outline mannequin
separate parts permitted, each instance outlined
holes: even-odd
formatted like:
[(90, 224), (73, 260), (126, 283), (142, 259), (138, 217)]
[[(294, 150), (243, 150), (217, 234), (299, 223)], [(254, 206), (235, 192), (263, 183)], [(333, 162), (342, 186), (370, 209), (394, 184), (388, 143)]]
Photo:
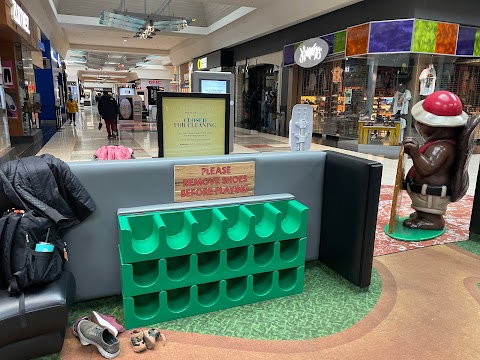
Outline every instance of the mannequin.
[(405, 129), (407, 124), (406, 121), (402, 115), (407, 115), (409, 112), (409, 104), (412, 97), (411, 92), (406, 88), (404, 84), (398, 84), (397, 91), (394, 97), (392, 108), (392, 112), (395, 117), (395, 121), (400, 121), (400, 131), (399, 142), (401, 143), (403, 142)]
[(396, 113), (400, 112), (400, 115), (407, 115), (409, 111), (409, 103), (412, 97), (411, 92), (407, 89), (406, 88), (404, 84), (399, 84), (397, 88), (397, 91), (394, 97), (393, 105), (393, 109), (392, 110), (393, 114), (398, 114)]
[(436, 71), (433, 64), (429, 64), (428, 68), (424, 69), (421, 74), (419, 78), (420, 82), (420, 95), (425, 96), (432, 94), (435, 90), (436, 81), (437, 77)]

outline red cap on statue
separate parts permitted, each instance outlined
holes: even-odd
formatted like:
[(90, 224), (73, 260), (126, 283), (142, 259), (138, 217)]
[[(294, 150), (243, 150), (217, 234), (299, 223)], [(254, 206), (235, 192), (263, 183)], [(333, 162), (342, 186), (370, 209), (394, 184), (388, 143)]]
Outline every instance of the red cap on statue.
[(412, 109), (412, 114), (416, 121), (432, 127), (458, 127), (465, 126), (468, 119), (468, 115), (463, 110), (462, 102), (458, 96), (453, 93), (446, 91), (437, 91), (426, 97), (426, 99), (414, 105)]

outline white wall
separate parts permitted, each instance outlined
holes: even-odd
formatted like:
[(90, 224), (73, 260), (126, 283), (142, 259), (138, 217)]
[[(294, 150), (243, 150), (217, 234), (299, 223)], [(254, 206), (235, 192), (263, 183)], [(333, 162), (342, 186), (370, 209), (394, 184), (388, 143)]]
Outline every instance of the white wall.
[(170, 58), (173, 65), (179, 65), (188, 62), (195, 58), (223, 48), (230, 47), (274, 32), (353, 4), (364, 0), (297, 0), (293, 1), (289, 0), (277, 0), (271, 2), (263, 8), (258, 9), (203, 38), (192, 38), (174, 47), (170, 52)]
[(84, 86), (85, 89), (90, 88), (106, 88), (113, 89), (114, 84), (112, 83), (100, 83), (86, 82), (85, 81)]
[(138, 69), (138, 68), (131, 71), (136, 73), (138, 77), (138, 79), (159, 79), (171, 80), (173, 77), (173, 66), (169, 66), (164, 69), (153, 70), (143, 69)]
[(59, 54), (64, 58), (70, 46), (68, 39), (55, 16), (48, 0), (25, 0), (21, 3), (38, 25), (41, 30), (51, 42), (52, 45)]

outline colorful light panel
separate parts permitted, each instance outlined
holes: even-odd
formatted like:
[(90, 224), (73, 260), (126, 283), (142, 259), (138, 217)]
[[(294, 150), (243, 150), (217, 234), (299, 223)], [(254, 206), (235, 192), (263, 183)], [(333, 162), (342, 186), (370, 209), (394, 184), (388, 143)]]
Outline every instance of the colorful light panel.
[(474, 51), (476, 32), (477, 34), (477, 29), (475, 28), (466, 27), (460, 26), (459, 29), (458, 37), (456, 55), (473, 55)]
[(291, 65), (295, 63), (294, 58), (295, 49), (294, 45), (288, 45), (284, 47), (283, 59), (284, 65), (285, 66)]
[(334, 34), (330, 34), (328, 35), (320, 37), (327, 42), (329, 46), (329, 51), (328, 53), (329, 55), (333, 53), (334, 47)]
[(475, 39), (474, 51), (473, 55), (476, 56), (480, 56), (480, 29), (477, 29)]
[(419, 20), (415, 20), (414, 32), (412, 48), (412, 52), (434, 53), (435, 51), (437, 31), (438, 29), (438, 23), (433, 21)]
[(456, 24), (438, 23), (435, 49), (435, 53), (444, 54), (454, 55), (456, 51), (456, 47), (459, 25)]
[(414, 25), (414, 20), (406, 20), (402, 21), (372, 22), (370, 28), (370, 32), (369, 53), (407, 52), (411, 51), (413, 29)]
[(359, 55), (366, 54), (368, 51), (369, 31), (370, 25), (369, 23), (365, 24), (349, 28), (348, 27), (347, 34), (347, 40), (346, 55), (349, 56)]
[(334, 42), (333, 53), (345, 52), (346, 48), (346, 44), (347, 32), (345, 29), (344, 31), (338, 32), (334, 34)]

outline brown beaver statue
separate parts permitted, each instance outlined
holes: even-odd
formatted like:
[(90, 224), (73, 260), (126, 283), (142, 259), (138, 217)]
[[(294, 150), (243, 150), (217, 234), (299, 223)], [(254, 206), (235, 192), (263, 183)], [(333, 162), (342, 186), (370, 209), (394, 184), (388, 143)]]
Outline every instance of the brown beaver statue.
[(412, 207), (415, 211), (403, 224), (406, 228), (428, 230), (440, 230), (444, 228), (445, 224), (443, 216), (446, 212), (449, 203), (459, 201), (466, 194), (469, 185), (468, 168), (469, 162), (473, 148), (474, 136), (474, 131), (480, 122), (480, 116), (470, 117), (464, 112), (461, 101), (457, 95), (447, 91), (439, 91), (433, 93), (412, 107), (412, 112), (416, 129), (426, 142), (421, 148), (417, 141), (411, 138), (406, 138), (403, 142), (405, 153), (412, 157), (413, 165), (405, 178), (404, 187), (412, 201)]

